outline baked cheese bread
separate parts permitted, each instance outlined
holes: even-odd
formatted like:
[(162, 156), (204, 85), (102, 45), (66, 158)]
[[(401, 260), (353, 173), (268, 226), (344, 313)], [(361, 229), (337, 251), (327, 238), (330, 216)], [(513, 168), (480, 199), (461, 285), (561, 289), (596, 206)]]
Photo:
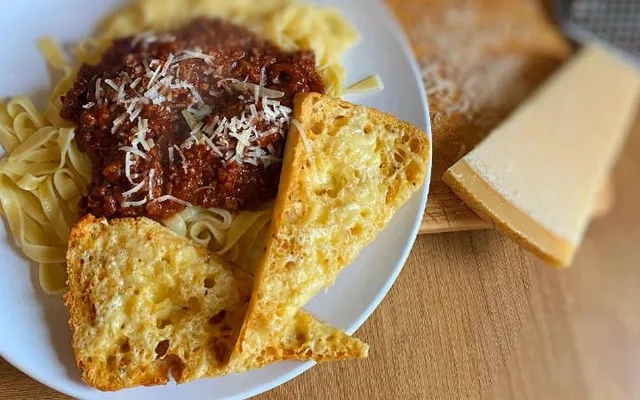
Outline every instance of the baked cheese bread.
[(257, 266), (256, 281), (248, 313), (231, 360), (232, 365), (270, 354), (273, 347), (274, 332), (279, 332), (303, 305), (320, 290), (332, 284), (341, 270), (352, 262), (363, 248), (372, 241), (394, 214), (425, 181), (429, 161), (430, 145), (426, 134), (410, 124), (376, 110), (313, 93), (295, 96), (294, 121), (288, 135), (281, 180), (271, 223), (265, 244), (265, 251)]
[(324, 324), (302, 311), (273, 338), (274, 349), (268, 356), (229, 368), (228, 359), (246, 312), (251, 293), (252, 279), (248, 274), (202, 247), (149, 219), (122, 219), (109, 221), (86, 216), (72, 229), (67, 255), (69, 292), (64, 297), (70, 312), (69, 323), (73, 333), (72, 344), (78, 366), (86, 383), (101, 390), (114, 390), (141, 385), (167, 384), (171, 373), (178, 383), (204, 377), (212, 377), (254, 368), (283, 359), (312, 359), (318, 362), (367, 356), (368, 346), (337, 329)]

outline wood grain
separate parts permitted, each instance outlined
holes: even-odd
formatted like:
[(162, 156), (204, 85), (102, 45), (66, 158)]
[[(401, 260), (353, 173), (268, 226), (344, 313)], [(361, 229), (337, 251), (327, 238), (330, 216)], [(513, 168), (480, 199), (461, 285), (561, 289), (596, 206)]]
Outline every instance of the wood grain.
[[(256, 398), (265, 400), (310, 399), (473, 399), (484, 398), (507, 399), (640, 399), (640, 388), (635, 380), (640, 369), (640, 305), (638, 247), (640, 238), (640, 120), (633, 131), (614, 176), (615, 206), (609, 215), (592, 223), (573, 268), (560, 272), (547, 268), (495, 231), (462, 232), (419, 237), (400, 277), (379, 308), (356, 334), (372, 346), (370, 359), (361, 361), (320, 365), (292, 381)], [(0, 358), (0, 398), (21, 400), (40, 399), (69, 399), (26, 376)]]
[(492, 391), (493, 398), (504, 399), (640, 399), (640, 387), (637, 380), (640, 369), (640, 273), (639, 249), (640, 235), (640, 123), (637, 123), (614, 175), (617, 192), (617, 201), (610, 215), (593, 223), (577, 257), (574, 268), (558, 273), (548, 269), (533, 270), (532, 276), (531, 316), (507, 366)]
[[(640, 230), (640, 119), (630, 138), (615, 174), (616, 204), (610, 214), (591, 225), (573, 268), (560, 272), (547, 268), (494, 230), (420, 236), (403, 271), (386, 299), (356, 335), (371, 344), (371, 354), (368, 360), (320, 365), (292, 381), (256, 398), (265, 400), (288, 399), (472, 399), (485, 398), (508, 399), (640, 399), (640, 391), (635, 379), (640, 368), (640, 305), (638, 248)], [(6, 399), (67, 399), (34, 381), (0, 359), (0, 394)]]

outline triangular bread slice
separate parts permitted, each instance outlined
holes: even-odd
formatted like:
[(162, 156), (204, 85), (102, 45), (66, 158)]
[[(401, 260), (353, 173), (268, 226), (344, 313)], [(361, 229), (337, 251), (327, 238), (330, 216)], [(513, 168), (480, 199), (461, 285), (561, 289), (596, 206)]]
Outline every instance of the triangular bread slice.
[(302, 311), (295, 318), (274, 341), (276, 350), (267, 356), (228, 368), (228, 360), (246, 312), (251, 292), (252, 278), (245, 272), (191, 241), (148, 219), (122, 219), (109, 221), (86, 216), (72, 230), (67, 254), (69, 291), (64, 298), (70, 312), (69, 323), (73, 333), (72, 344), (78, 366), (86, 383), (101, 390), (115, 390), (136, 386), (168, 383), (170, 372), (179, 384), (202, 377), (212, 377), (259, 367), (282, 359), (295, 359), (324, 361), (367, 356), (368, 346), (337, 329), (324, 324)]
[(273, 216), (265, 244), (265, 250), (258, 264), (255, 283), (248, 313), (232, 356), (231, 363), (242, 363), (271, 354), (275, 347), (274, 336), (320, 290), (331, 285), (342, 269), (352, 263), (361, 250), (374, 239), (395, 213), (425, 181), (429, 161), (430, 145), (426, 134), (414, 126), (379, 111), (314, 93), (297, 95), (294, 104), (294, 121), (288, 135), (281, 179)]

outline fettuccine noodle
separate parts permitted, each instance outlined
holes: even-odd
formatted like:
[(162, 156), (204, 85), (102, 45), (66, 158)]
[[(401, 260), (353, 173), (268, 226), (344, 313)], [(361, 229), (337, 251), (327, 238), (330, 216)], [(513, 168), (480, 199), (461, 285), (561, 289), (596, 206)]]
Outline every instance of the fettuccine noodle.
[[(346, 75), (341, 63), (342, 54), (356, 41), (356, 33), (337, 12), (311, 5), (300, 4), (293, 0), (276, 0), (261, 2), (254, 0), (140, 0), (131, 3), (106, 18), (101, 24), (97, 35), (82, 41), (75, 49), (74, 60), (70, 63), (62, 50), (50, 39), (42, 39), (38, 45), (51, 70), (53, 86), (45, 110), (38, 110), (28, 98), (20, 96), (0, 104), (0, 142), (6, 154), (0, 161), (0, 213), (4, 215), (16, 244), (27, 257), (38, 264), (41, 287), (48, 293), (60, 293), (66, 289), (65, 253), (70, 229), (79, 218), (78, 203), (91, 178), (91, 167), (88, 157), (77, 148), (74, 138), (74, 125), (59, 116), (62, 105), (60, 97), (72, 87), (78, 67), (83, 63), (97, 64), (113, 38), (134, 35), (149, 30), (160, 31), (176, 28), (196, 17), (222, 17), (247, 28), (287, 50), (310, 49), (315, 52), (318, 72), (323, 79), (327, 95), (340, 96)], [(163, 222), (167, 227), (221, 254), (251, 272), (260, 254), (262, 240), (271, 218), (273, 204), (266, 204), (263, 210), (234, 213), (218, 208), (208, 209), (192, 206)]]

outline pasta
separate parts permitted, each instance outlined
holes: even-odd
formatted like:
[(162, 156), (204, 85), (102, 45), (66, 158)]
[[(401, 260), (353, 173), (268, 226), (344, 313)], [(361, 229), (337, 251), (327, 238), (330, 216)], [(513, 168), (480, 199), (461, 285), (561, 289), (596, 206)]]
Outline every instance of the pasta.
[[(113, 38), (139, 34), (148, 30), (160, 31), (175, 28), (198, 16), (222, 17), (244, 26), (288, 50), (311, 49), (316, 53), (317, 70), (323, 79), (327, 93), (334, 96), (341, 95), (346, 74), (341, 64), (341, 56), (357, 40), (357, 34), (336, 11), (300, 4), (293, 0), (273, 0), (265, 3), (252, 0), (140, 0), (132, 2), (109, 16), (101, 23), (96, 36), (83, 40), (75, 49), (72, 60), (50, 39), (40, 40), (39, 47), (51, 71), (52, 89), (46, 108), (38, 111), (31, 100), (21, 96), (0, 104), (0, 142), (6, 153), (0, 161), (0, 213), (4, 215), (16, 244), (27, 257), (38, 264), (41, 287), (48, 293), (60, 293), (66, 289), (65, 252), (71, 226), (78, 220), (78, 202), (91, 179), (91, 166), (87, 157), (77, 148), (74, 138), (74, 126), (59, 116), (62, 105), (60, 98), (73, 84), (78, 66), (83, 63), (96, 64)], [(234, 214), (222, 209), (208, 209), (192, 206), (163, 222), (172, 230), (216, 251), (250, 271), (260, 254), (262, 240), (271, 217), (272, 207), (268, 204), (261, 210)]]

